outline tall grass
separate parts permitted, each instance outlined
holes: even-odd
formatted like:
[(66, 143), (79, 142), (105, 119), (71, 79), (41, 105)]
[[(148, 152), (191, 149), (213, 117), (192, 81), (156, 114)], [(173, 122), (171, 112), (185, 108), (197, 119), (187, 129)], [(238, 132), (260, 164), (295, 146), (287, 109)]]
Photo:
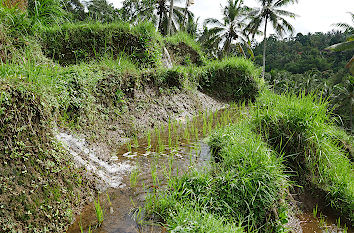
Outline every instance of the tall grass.
[[(198, 224), (207, 224), (199, 220), (203, 218), (215, 220), (220, 225), (220, 221), (224, 223), (225, 229), (232, 229), (236, 231), (243, 231), (236, 225), (243, 225), (250, 231), (260, 229), (272, 229), (282, 223), (275, 222), (278, 216), (272, 216), (272, 209), (279, 207), (279, 216), (281, 208), (278, 200), (284, 196), (287, 185), (287, 178), (282, 172), (282, 159), (269, 149), (260, 136), (254, 133), (245, 122), (216, 131), (210, 139), (210, 143), (216, 157), (218, 157), (220, 163), (214, 165), (211, 170), (199, 171), (193, 171), (178, 178), (174, 178), (172, 184), (173, 188), (160, 195), (155, 205), (149, 211), (159, 215), (168, 223), (168, 227), (172, 229), (183, 229), (188, 226), (198, 230), (195, 232), (207, 232), (205, 226)], [(190, 219), (198, 221), (192, 226), (188, 225)], [(196, 212), (190, 210), (191, 205), (199, 214), (195, 216)]]
[(350, 221), (354, 221), (354, 208), (353, 204), (354, 196), (354, 181), (353, 166), (346, 149), (338, 138), (342, 137), (346, 134), (336, 127), (330, 117), (330, 113), (327, 108), (328, 104), (326, 101), (317, 99), (314, 95), (302, 95), (298, 96), (291, 94), (276, 95), (270, 92), (266, 92), (259, 99), (257, 104), (252, 111), (254, 130), (261, 133), (267, 142), (275, 150), (283, 154), (286, 158), (285, 164), (299, 175), (298, 181), (303, 185), (308, 185), (313, 189), (320, 189), (326, 200), (327, 204), (336, 209)]

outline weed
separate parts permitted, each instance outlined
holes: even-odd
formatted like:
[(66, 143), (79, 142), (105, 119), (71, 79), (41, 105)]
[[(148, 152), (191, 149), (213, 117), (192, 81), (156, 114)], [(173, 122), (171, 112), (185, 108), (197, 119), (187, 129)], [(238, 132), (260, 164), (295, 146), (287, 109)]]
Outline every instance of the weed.
[(313, 209), (313, 217), (316, 218), (317, 218), (318, 209), (318, 205), (316, 203), (316, 205)]
[(132, 171), (130, 175), (130, 185), (133, 189), (134, 188), (137, 186), (139, 180), (140, 172), (140, 167), (138, 163), (137, 164), (133, 170)]
[(100, 203), (99, 195), (98, 194), (97, 200), (98, 201), (94, 200), (95, 211), (98, 222), (98, 225), (101, 225), (104, 219), (104, 213)]

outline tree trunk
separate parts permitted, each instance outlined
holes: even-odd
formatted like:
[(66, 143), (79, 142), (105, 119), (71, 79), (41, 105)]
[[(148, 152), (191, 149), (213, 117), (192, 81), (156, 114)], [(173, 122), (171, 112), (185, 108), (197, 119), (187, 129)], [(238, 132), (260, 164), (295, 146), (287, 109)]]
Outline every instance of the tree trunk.
[(160, 0), (159, 3), (158, 9), (159, 21), (158, 29), (161, 33), (162, 35), (163, 33), (163, 24), (164, 8), (165, 0)]
[(184, 16), (183, 21), (183, 30), (186, 31), (187, 25), (187, 18), (188, 6), (189, 0), (186, 0), (186, 4)]
[(239, 43), (238, 42), (239, 49), (244, 57), (246, 60), (247, 58), (247, 57), (241, 44)]
[(264, 80), (265, 74), (266, 58), (266, 38), (267, 28), (267, 24), (268, 16), (266, 16), (265, 21), (264, 35), (263, 48), (263, 71), (262, 76)]
[(174, 0), (170, 0), (170, 9), (168, 23), (168, 27), (167, 31), (168, 35), (171, 35), (172, 19), (174, 7)]

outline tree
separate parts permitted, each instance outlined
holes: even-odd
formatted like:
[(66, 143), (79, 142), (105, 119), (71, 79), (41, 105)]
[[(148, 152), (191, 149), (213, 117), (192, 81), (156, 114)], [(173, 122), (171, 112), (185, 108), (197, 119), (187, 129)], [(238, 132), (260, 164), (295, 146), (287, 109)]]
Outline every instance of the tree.
[(170, 9), (168, 23), (167, 34), (170, 35), (171, 35), (171, 29), (172, 19), (174, 8), (174, 0), (170, 0)]
[(82, 21), (86, 18), (85, 9), (84, 5), (79, 1), (81, 0), (63, 0), (62, 2), (61, 0), (62, 7), (63, 9), (71, 14), (71, 18), (74, 20)]
[(292, 32), (294, 31), (293, 26), (284, 18), (287, 17), (295, 18), (296, 15), (294, 13), (281, 9), (281, 8), (290, 4), (297, 3), (297, 0), (256, 0), (261, 4), (261, 8), (256, 8), (251, 14), (253, 18), (247, 28), (254, 36), (258, 28), (259, 30), (263, 24), (264, 30), (263, 35), (264, 33), (263, 48), (263, 79), (265, 74), (266, 56), (266, 46), (267, 30), (268, 22), (272, 23), (272, 25), (275, 31), (279, 36), (283, 36), (286, 31)]
[[(181, 0), (172, 0), (168, 6), (167, 1), (168, 0), (157, 0), (157, 13), (159, 20), (158, 28), (160, 32), (164, 35), (171, 34), (179, 30), (183, 27), (183, 19), (184, 13), (183, 13), (185, 9), (178, 6), (174, 5), (174, 1), (178, 2)], [(191, 12), (187, 15), (193, 15)]]
[[(182, 0), (173, 0), (173, 6), (170, 4), (168, 4), (169, 0), (124, 0), (123, 4), (122, 13), (123, 19), (129, 22), (134, 23), (142, 21), (149, 21), (155, 24), (162, 35), (167, 35), (169, 30), (173, 33), (183, 28), (184, 16), (187, 15), (187, 19), (193, 19), (194, 17), (193, 13), (188, 10), (186, 15), (185, 12), (186, 9), (175, 5), (174, 3)], [(170, 26), (168, 26), (170, 17), (171, 15)], [(171, 12), (173, 14), (168, 14)]]
[(135, 24), (142, 21), (147, 21), (151, 22), (154, 24), (158, 23), (157, 22), (157, 15), (155, 14), (156, 6), (156, 0), (124, 0), (123, 3), (123, 7), (121, 8), (122, 14), (122, 19), (127, 22), (129, 22), (133, 24)]
[[(354, 26), (346, 23), (336, 23), (338, 24), (333, 24), (337, 27), (344, 30), (346, 32), (352, 34), (354, 34)], [(354, 13), (349, 12), (349, 13), (351, 16), (351, 18), (354, 25)]]
[(120, 17), (118, 10), (114, 8), (113, 4), (107, 2), (107, 0), (92, 0), (90, 1), (89, 1), (87, 6), (90, 17), (94, 20), (100, 21), (104, 23), (109, 23), (114, 21)]
[[(229, 54), (233, 43), (235, 43), (242, 55), (246, 56), (243, 47), (246, 45), (249, 49), (248, 42), (248, 38), (246, 34), (245, 27), (247, 26), (248, 14), (250, 13), (251, 9), (243, 4), (243, 0), (228, 0), (227, 4), (223, 11), (223, 17), (222, 22), (214, 18), (210, 18), (206, 19), (204, 23), (205, 29), (203, 34), (201, 38), (201, 41), (208, 46), (215, 46), (217, 51), (221, 47), (222, 52), (221, 57)], [(207, 28), (210, 24), (213, 28)]]

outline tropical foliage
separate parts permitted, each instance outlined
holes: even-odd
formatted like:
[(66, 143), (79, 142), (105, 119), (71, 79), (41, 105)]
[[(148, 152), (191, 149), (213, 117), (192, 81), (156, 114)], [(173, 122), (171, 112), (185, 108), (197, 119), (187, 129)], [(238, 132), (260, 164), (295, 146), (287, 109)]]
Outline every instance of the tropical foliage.
[(209, 18), (205, 20), (204, 24), (205, 28), (203, 33), (199, 40), (206, 45), (211, 45), (211, 54), (217, 57), (221, 57), (229, 55), (231, 51), (232, 45), (236, 45), (241, 55), (246, 56), (244, 49), (245, 46), (248, 50), (250, 49), (248, 36), (247, 35), (247, 30), (245, 29), (247, 25), (251, 9), (243, 4), (243, 0), (228, 0), (227, 4), (224, 8), (223, 13), (223, 17), (221, 21), (215, 18)]
[(268, 23), (271, 23), (274, 30), (279, 36), (283, 36), (285, 32), (293, 32), (294, 30), (293, 26), (287, 21), (285, 17), (295, 18), (295, 14), (289, 11), (282, 9), (284, 7), (297, 2), (297, 0), (258, 0), (262, 7), (254, 9), (252, 13), (252, 20), (247, 28), (255, 35), (257, 31), (264, 23), (264, 29), (263, 36), (264, 34), (263, 47), (263, 78), (265, 74), (266, 56), (266, 47), (267, 29)]

